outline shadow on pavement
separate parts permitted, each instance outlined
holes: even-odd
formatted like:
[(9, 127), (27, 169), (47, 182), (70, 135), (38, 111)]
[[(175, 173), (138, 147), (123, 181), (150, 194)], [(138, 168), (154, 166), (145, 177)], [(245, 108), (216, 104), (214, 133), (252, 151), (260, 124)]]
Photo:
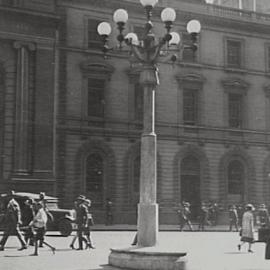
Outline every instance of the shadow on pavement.
[(9, 258), (16, 257), (29, 257), (29, 255), (5, 255), (2, 257), (11, 257)]
[(56, 252), (63, 251), (67, 252), (68, 251), (74, 251), (72, 252), (77, 251), (70, 248), (56, 248)]

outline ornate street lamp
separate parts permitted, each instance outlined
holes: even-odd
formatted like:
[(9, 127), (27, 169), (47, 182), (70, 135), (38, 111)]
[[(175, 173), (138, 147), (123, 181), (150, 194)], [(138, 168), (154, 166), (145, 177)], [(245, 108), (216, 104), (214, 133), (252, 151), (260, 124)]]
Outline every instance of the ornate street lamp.
[[(118, 27), (119, 33), (117, 37), (119, 44), (119, 48), (122, 49), (124, 43), (129, 46), (133, 54), (139, 61), (142, 65), (139, 82), (144, 87), (144, 108), (143, 131), (141, 139), (141, 156), (140, 179), (140, 201), (138, 205), (138, 245), (148, 247), (156, 245), (158, 232), (158, 206), (156, 202), (156, 145), (155, 122), (155, 90), (159, 82), (158, 75), (157, 62), (164, 45), (167, 45), (166, 50), (170, 51), (170, 45), (177, 45), (180, 41), (180, 35), (176, 32), (171, 32), (172, 27), (176, 17), (176, 13), (174, 9), (170, 8), (165, 8), (161, 13), (161, 19), (164, 23), (166, 32), (162, 38), (158, 40), (152, 32), (153, 24), (151, 21), (152, 11), (158, 0), (140, 0), (146, 12), (146, 22), (144, 28), (144, 33), (141, 41), (135, 33), (124, 34), (125, 25), (128, 19), (128, 15), (127, 11), (123, 9), (119, 9), (114, 12), (113, 18)], [(108, 37), (111, 32), (111, 25), (105, 22), (101, 22), (98, 26), (97, 30), (103, 41), (102, 50), (105, 56), (111, 49), (108, 45)], [(199, 21), (195, 20), (191, 20), (187, 25), (187, 30), (191, 37), (192, 44), (189, 48), (196, 52), (197, 46), (197, 36), (201, 28)], [(172, 60), (176, 60), (175, 55)]]

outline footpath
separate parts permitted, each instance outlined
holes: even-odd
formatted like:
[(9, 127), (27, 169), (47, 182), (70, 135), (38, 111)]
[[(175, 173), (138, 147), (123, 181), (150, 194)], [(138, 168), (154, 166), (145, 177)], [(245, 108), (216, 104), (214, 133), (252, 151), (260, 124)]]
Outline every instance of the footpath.
[[(95, 224), (92, 228), (92, 230), (97, 231), (134, 231), (138, 230), (136, 225), (126, 224), (117, 224), (109, 225), (99, 224)], [(228, 231), (229, 233), (229, 225), (218, 225), (214, 226), (209, 225), (205, 226), (205, 231), (212, 232), (224, 232)], [(159, 231), (179, 231), (179, 225), (166, 225), (163, 224), (159, 225)], [(194, 223), (193, 226), (194, 231), (198, 231), (198, 224)], [(184, 226), (184, 231), (189, 231), (188, 226)]]
[[(0, 251), (0, 269), (7, 270), (101, 270), (117, 270), (108, 265), (108, 258), (111, 248), (125, 248), (130, 247), (136, 231), (122, 231), (123, 227), (113, 225), (116, 230), (100, 230), (105, 227), (94, 225), (92, 234), (96, 247), (96, 249), (78, 251), (72, 250), (69, 246), (72, 240), (73, 236), (65, 237), (59, 237), (59, 232), (48, 232), (47, 241), (57, 248), (55, 255), (46, 247), (40, 249), (40, 256), (30, 256), (33, 252), (33, 246), (23, 251), (18, 251), (19, 244), (18, 239), (12, 237), (8, 240), (5, 251)], [(240, 252), (237, 248), (239, 241), (239, 233), (235, 232), (224, 232), (220, 231), (212, 232), (208, 231), (202, 232), (192, 232), (186, 231), (182, 232), (171, 230), (173, 231), (160, 231), (157, 249), (170, 250), (187, 253), (187, 266), (185, 270), (270, 270), (270, 260), (264, 260), (265, 243), (257, 243), (252, 246), (254, 253), (247, 253), (247, 246), (243, 246)], [(135, 227), (128, 227), (130, 230)]]

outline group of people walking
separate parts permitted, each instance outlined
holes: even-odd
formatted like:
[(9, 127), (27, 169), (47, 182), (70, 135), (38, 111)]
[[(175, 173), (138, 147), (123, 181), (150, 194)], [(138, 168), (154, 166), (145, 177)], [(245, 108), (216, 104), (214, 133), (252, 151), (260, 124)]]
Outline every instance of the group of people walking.
[(16, 235), (20, 242), (21, 246), (18, 250), (22, 250), (27, 249), (28, 245), (32, 245), (35, 247), (33, 255), (38, 255), (38, 247), (48, 246), (54, 254), (56, 249), (45, 241), (46, 226), (48, 219), (48, 211), (46, 207), (45, 194), (41, 192), (37, 201), (28, 200), (25, 203), (28, 208), (27, 218), (29, 222), (26, 228), (25, 227), (26, 231), (24, 237), (21, 231), (20, 225), (22, 224), (22, 219), (20, 206), (14, 197), (14, 191), (10, 191), (9, 196), (9, 200), (6, 207), (6, 212), (4, 218), (4, 233), (2, 238), (0, 242), (0, 251), (4, 251), (6, 242), (11, 235)]
[[(217, 220), (219, 208), (217, 203), (208, 203), (202, 202), (196, 217), (198, 220), (198, 230), (204, 231), (205, 230), (205, 226), (208, 225), (214, 226), (217, 224)], [(190, 202), (184, 201), (178, 205), (177, 211), (179, 222), (180, 230), (181, 232), (184, 228), (186, 224), (187, 225), (191, 232), (192, 231), (194, 230), (191, 222), (192, 213), (191, 206)], [(193, 217), (195, 216), (194, 214)]]
[(93, 243), (93, 241), (91, 237), (91, 231), (90, 229), (93, 224), (93, 218), (89, 210), (91, 206), (91, 200), (80, 194), (74, 202), (74, 207), (76, 214), (76, 218), (75, 222), (77, 226), (77, 233), (74, 237), (70, 245), (71, 249), (75, 249), (74, 245), (76, 240), (78, 239), (78, 243), (79, 243), (77, 250), (84, 250), (83, 243), (85, 243), (85, 248), (90, 248), (94, 249), (95, 247)]
[[(255, 241), (254, 232), (254, 228), (256, 224), (260, 228), (270, 228), (270, 219), (267, 207), (263, 204), (260, 204), (255, 213), (255, 209), (252, 204), (248, 204), (244, 206), (240, 205), (231, 205), (229, 208), (229, 231), (235, 230), (240, 233), (240, 242), (237, 246), (238, 250), (240, 251), (245, 243), (249, 244), (248, 245), (248, 252), (253, 254), (252, 245)], [(183, 201), (179, 206), (177, 210), (179, 221), (180, 231), (182, 231), (187, 224), (190, 231), (194, 231), (194, 223), (192, 226), (191, 219), (191, 215), (192, 215), (190, 203)], [(204, 230), (206, 225), (216, 225), (216, 221), (214, 224), (210, 222), (209, 218), (209, 214), (210, 208), (204, 203), (202, 203), (199, 211), (198, 220), (198, 230)], [(270, 241), (270, 235), (269, 238)], [(270, 249), (269, 252), (270, 255)]]

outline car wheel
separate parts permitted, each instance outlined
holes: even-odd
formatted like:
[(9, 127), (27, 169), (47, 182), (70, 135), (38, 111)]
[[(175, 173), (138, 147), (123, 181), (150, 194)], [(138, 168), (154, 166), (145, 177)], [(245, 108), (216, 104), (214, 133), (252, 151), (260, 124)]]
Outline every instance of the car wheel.
[(58, 227), (59, 231), (62, 236), (69, 236), (71, 234), (72, 230), (72, 225), (70, 220), (66, 219), (63, 219), (59, 221)]

